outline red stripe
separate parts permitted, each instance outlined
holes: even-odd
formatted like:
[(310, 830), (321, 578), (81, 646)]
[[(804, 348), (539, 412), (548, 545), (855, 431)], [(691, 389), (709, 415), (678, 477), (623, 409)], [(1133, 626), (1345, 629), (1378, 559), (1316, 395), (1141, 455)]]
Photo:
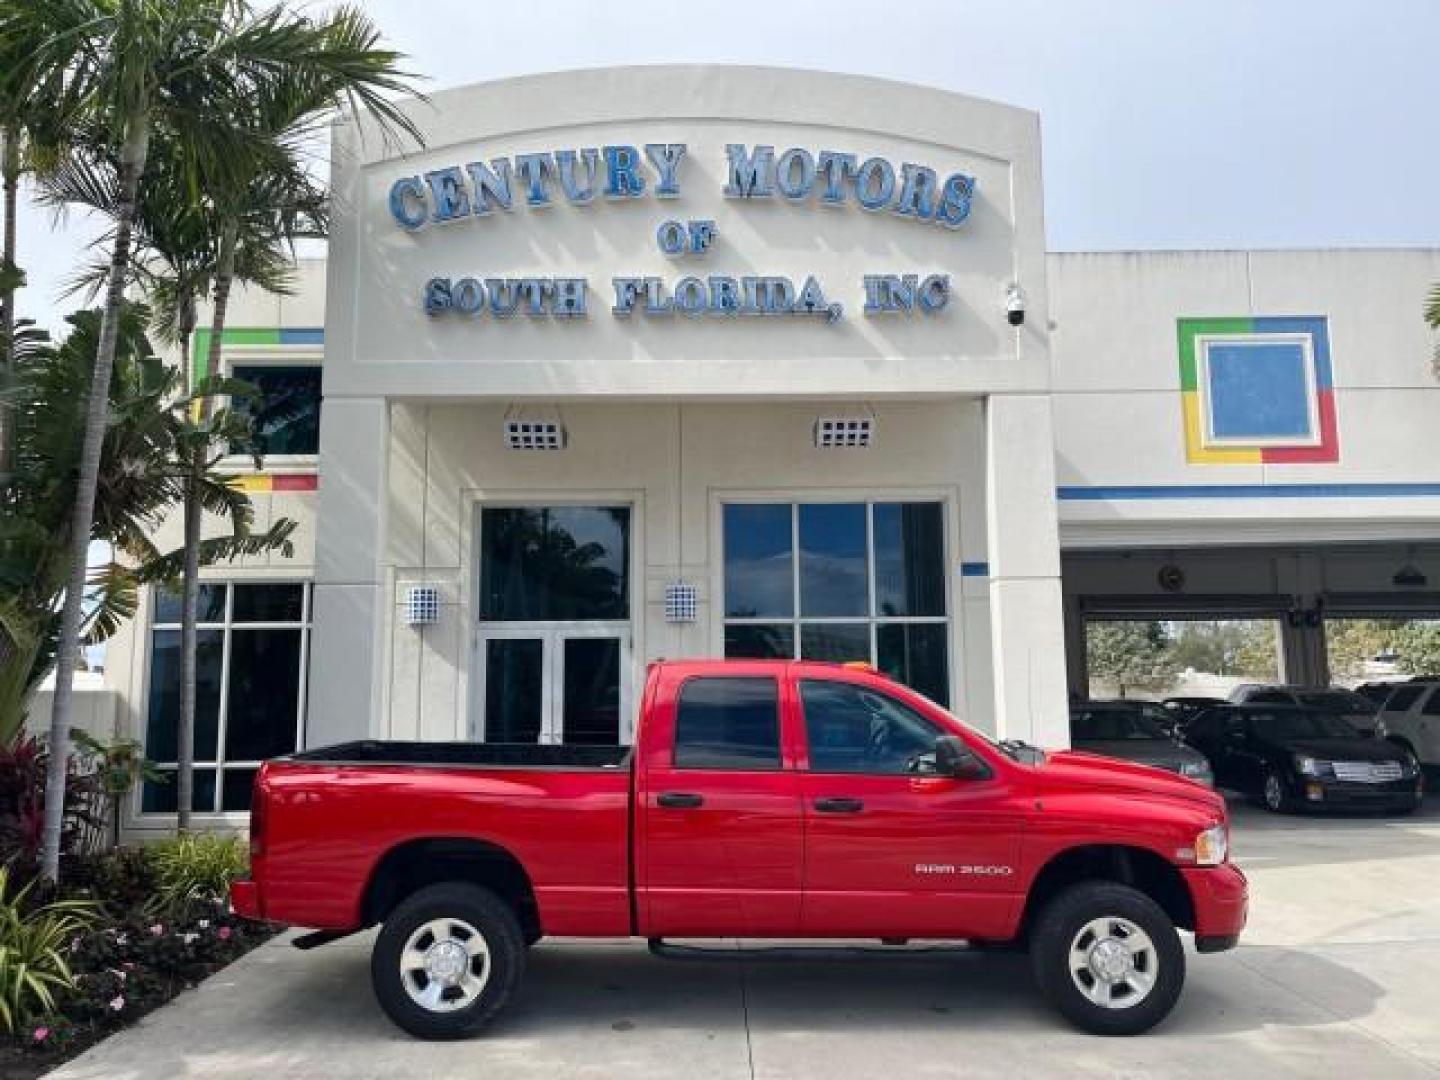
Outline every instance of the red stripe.
[(318, 478), (316, 474), (301, 474), (299, 475), (274, 475), (272, 479), (272, 491), (316, 491)]
[(1338, 430), (1333, 390), (1322, 389), (1317, 392), (1317, 408), (1322, 436), (1320, 445), (1312, 447), (1266, 448), (1262, 450), (1262, 464), (1334, 463), (1339, 461)]

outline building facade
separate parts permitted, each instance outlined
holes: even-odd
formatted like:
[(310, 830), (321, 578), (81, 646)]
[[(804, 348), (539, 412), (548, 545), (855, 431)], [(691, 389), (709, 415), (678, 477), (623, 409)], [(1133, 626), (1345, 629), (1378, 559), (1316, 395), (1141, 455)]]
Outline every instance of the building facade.
[[(1068, 741), (1066, 692), (1086, 692), (1084, 625), (1095, 618), (1256, 617), (1279, 625), (1286, 677), (1326, 679), (1326, 620), (1332, 613), (1440, 612), (1440, 460), (1428, 415), (1440, 405), (1420, 299), (1440, 274), (1437, 251), (1045, 254), (1038, 117), (1022, 110), (924, 88), (850, 77), (754, 68), (664, 67), (544, 75), (448, 91), (412, 108), (425, 146), (402, 148), (349, 121), (334, 130), (335, 223), (327, 263), (304, 263), (295, 297), (237, 296), (222, 363), (278, 400), (263, 473), (236, 467), (261, 520), (299, 520), (295, 557), (209, 570), (202, 627), (199, 811), (242, 813), (256, 763), (275, 752), (357, 738), (626, 742), (646, 662), (674, 656), (787, 656), (871, 662), (996, 734), (1057, 746)], [(175, 603), (154, 592), (106, 658), (122, 729), (143, 733), (152, 759), (173, 758)], [(136, 801), (134, 827), (166, 827), (174, 794), (155, 784)]]

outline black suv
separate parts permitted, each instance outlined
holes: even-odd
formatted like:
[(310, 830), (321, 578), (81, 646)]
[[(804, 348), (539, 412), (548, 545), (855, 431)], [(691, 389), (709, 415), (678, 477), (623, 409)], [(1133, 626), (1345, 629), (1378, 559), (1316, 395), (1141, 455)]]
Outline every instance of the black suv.
[(1259, 704), (1216, 707), (1201, 714), (1185, 726), (1185, 738), (1209, 759), (1217, 785), (1259, 798), (1272, 811), (1335, 807), (1368, 807), (1409, 813), (1421, 804), (1423, 784), (1415, 756), (1395, 745), (1361, 735), (1344, 715), (1304, 707)]

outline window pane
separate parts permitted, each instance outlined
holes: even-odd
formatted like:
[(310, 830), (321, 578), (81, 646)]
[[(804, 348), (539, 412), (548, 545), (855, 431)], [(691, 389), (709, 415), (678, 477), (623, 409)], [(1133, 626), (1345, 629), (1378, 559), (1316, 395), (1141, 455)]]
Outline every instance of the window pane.
[(724, 652), (725, 658), (770, 659), (794, 659), (794, 632), (792, 624), (754, 625), (726, 625)]
[(242, 812), (250, 810), (253, 785), (257, 769), (223, 769), (222, 776), (221, 810), (228, 812)]
[(620, 740), (620, 641), (616, 638), (572, 638), (564, 641), (563, 676), (563, 742), (573, 744), (617, 745)]
[(628, 619), (628, 587), (630, 512), (628, 507), (538, 507), (534, 508), (488, 508), (482, 511), (481, 618), (489, 621)]
[(791, 508), (787, 505), (732, 504), (724, 506), (725, 614), (729, 617), (787, 617), (793, 614), (794, 596)]
[[(180, 704), (180, 630), (155, 630), (152, 635), (149, 696), (145, 754), (151, 761), (172, 762), (176, 759), (176, 735)], [(224, 630), (197, 630), (196, 671), (195, 760), (214, 760), (216, 753), (217, 727)]]
[[(203, 584), (199, 586), (198, 609), (198, 621), (202, 623), (223, 622), (225, 613), (225, 586), (221, 584)], [(180, 592), (158, 585), (154, 591), (154, 623), (179, 623), (182, 617)]]
[(697, 678), (685, 683), (681, 691), (676, 713), (675, 764), (676, 768), (770, 770), (780, 768), (778, 693), (776, 681), (766, 678)]
[(233, 629), (231, 640), (225, 747), (226, 761), (260, 760), (295, 751), (299, 692), (301, 629)]
[(232, 618), (233, 622), (300, 622), (303, 617), (303, 603), (304, 585), (299, 583), (289, 584), (268, 583), (264, 584), (235, 584)]
[(505, 743), (538, 743), (542, 725), (543, 695), (543, 641), (539, 639), (490, 639), (486, 647), (486, 686), (485, 741)]
[(808, 660), (843, 662), (871, 662), (871, 656), (869, 623), (851, 624), (801, 624), (801, 658)]
[[(317, 366), (234, 366), (233, 377), (252, 384), (258, 392), (251, 398), (236, 398), (234, 405), (237, 410), (254, 415), (258, 443), (263, 454), (313, 455), (318, 453), (321, 394), (321, 368)], [(246, 452), (244, 447), (236, 447), (237, 452)]]
[(800, 580), (800, 616), (807, 617), (864, 616), (868, 614), (867, 550), (865, 504), (815, 504), (799, 506)]
[(831, 681), (801, 680), (800, 689), (805, 718), (811, 771), (891, 774), (922, 772), (927, 757), (933, 772), (935, 744), (941, 730), (904, 704), (866, 687)]
[[(175, 813), (177, 809), (176, 773), (172, 770), (166, 770), (164, 783), (147, 781), (143, 784), (141, 813)], [(198, 769), (193, 770), (193, 786), (192, 811), (199, 813), (214, 813), (215, 777), (214, 768)]]
[(947, 624), (883, 624), (877, 627), (877, 667), (888, 676), (926, 696), (941, 706), (949, 705), (949, 681), (947, 647), (948, 628)]
[(874, 520), (876, 613), (880, 615), (945, 615), (945, 567), (942, 507), (940, 503), (890, 503), (874, 505)]

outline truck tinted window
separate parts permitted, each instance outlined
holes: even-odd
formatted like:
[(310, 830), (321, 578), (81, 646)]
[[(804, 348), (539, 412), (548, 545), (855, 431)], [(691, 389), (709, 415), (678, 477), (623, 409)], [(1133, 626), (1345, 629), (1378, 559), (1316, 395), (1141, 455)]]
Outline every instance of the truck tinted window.
[(909, 707), (889, 697), (859, 685), (819, 680), (803, 680), (800, 685), (809, 749), (809, 762), (811, 771), (877, 774), (902, 774), (923, 772), (927, 763), (933, 772), (936, 741), (942, 731)]
[(675, 768), (757, 770), (780, 769), (778, 686), (774, 679), (759, 677), (703, 677), (690, 680), (682, 686), (677, 706), (674, 760)]

